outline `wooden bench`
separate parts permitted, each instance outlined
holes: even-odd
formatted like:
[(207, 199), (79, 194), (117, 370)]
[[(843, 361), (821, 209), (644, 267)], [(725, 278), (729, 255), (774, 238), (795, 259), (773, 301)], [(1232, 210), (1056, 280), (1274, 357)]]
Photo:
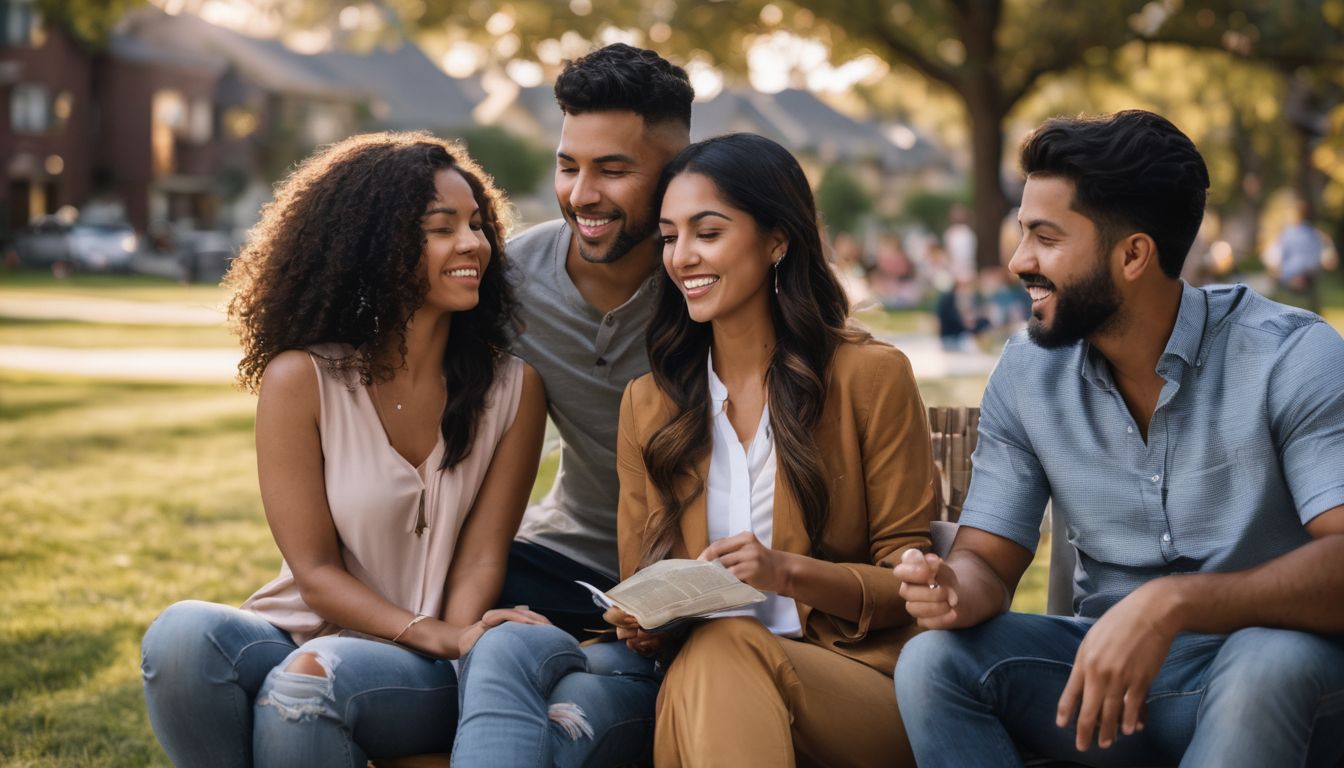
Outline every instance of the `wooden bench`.
[[(940, 478), (940, 505), (938, 518), (930, 528), (934, 551), (943, 557), (950, 551), (970, 482), (972, 472), (971, 457), (978, 440), (979, 407), (929, 407), (928, 414), (933, 451)], [(1050, 532), (1050, 562), (1047, 593), (1047, 614), (1072, 616), (1072, 592), (1076, 553), (1068, 541), (1064, 522), (1048, 505), (1046, 514)]]

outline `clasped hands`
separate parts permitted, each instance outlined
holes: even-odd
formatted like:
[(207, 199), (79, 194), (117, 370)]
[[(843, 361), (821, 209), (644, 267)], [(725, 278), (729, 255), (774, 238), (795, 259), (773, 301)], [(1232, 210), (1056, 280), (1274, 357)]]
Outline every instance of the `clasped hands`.
[[(1162, 578), (1143, 585), (1106, 612), (1087, 633), (1077, 651), (1072, 669), (1056, 708), (1056, 726), (1064, 728), (1075, 722), (1075, 747), (1081, 752), (1089, 749), (1095, 737), (1098, 747), (1111, 747), (1119, 731), (1129, 736), (1144, 729), (1146, 695), (1169, 651), (1177, 630), (1166, 617), (1170, 615)], [(962, 601), (961, 586), (956, 573), (941, 557), (911, 549), (905, 551), (892, 573), (901, 581), (900, 591), (910, 615), (925, 629), (953, 629), (967, 627), (989, 618), (966, 617), (957, 610)]]

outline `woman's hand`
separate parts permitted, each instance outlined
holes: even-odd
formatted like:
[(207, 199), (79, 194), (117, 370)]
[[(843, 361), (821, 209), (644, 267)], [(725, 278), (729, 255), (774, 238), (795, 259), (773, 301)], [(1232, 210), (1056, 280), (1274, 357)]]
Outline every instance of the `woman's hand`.
[(617, 638), (625, 641), (628, 648), (638, 654), (645, 657), (652, 657), (656, 655), (662, 650), (665, 633), (652, 633), (640, 627), (636, 618), (617, 607), (613, 606), (607, 609), (603, 616), (604, 620), (615, 627)]
[(511, 621), (526, 624), (543, 625), (550, 624), (549, 620), (544, 616), (522, 607), (508, 609), (493, 609), (486, 612), (481, 619), (465, 628), (458, 636), (458, 658), (464, 657), (472, 648), (486, 630), (505, 622)]
[(791, 593), (791, 559), (797, 556), (789, 553), (773, 550), (763, 545), (751, 531), (746, 531), (712, 542), (696, 559), (708, 561), (718, 560), (738, 579), (757, 589), (787, 596)]

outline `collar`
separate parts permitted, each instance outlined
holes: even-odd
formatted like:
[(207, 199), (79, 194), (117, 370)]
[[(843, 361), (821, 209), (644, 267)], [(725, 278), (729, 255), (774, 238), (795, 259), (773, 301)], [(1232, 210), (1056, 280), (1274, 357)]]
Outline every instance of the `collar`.
[[(1159, 359), (1156, 370), (1164, 379), (1171, 380), (1180, 373), (1174, 367), (1180, 365), (1197, 367), (1203, 362), (1201, 352), (1209, 313), (1207, 293), (1181, 280), (1182, 294), (1177, 316), (1167, 343)], [(1104, 389), (1114, 388), (1110, 370), (1103, 357), (1090, 343), (1084, 341), (1081, 346), (1082, 354), (1080, 373), (1084, 379)]]
[(728, 397), (728, 391), (715, 372), (712, 360), (712, 353), (707, 353), (707, 372), (709, 392), (711, 399), (711, 416), (716, 417), (724, 411)]
[(1170, 358), (1178, 358), (1188, 365), (1198, 366), (1202, 361), (1200, 353), (1208, 317), (1208, 306), (1205, 292), (1191, 286), (1182, 279), (1182, 295), (1177, 317), (1166, 347), (1159, 361), (1159, 368)]

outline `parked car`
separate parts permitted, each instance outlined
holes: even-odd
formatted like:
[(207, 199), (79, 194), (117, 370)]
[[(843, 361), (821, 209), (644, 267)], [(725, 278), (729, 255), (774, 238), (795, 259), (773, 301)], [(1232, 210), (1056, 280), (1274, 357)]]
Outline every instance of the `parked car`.
[(182, 280), (187, 283), (202, 282), (218, 282), (227, 271), (237, 252), (231, 240), (225, 232), (213, 230), (184, 230), (177, 231), (174, 236), (176, 243), (175, 251), (181, 268)]
[(128, 272), (139, 247), (139, 240), (133, 228), (126, 224), (81, 222), (67, 223), (60, 219), (48, 216), (38, 220), (16, 238), (15, 249), (21, 264), (56, 269), (71, 268), (81, 271), (110, 272)]

